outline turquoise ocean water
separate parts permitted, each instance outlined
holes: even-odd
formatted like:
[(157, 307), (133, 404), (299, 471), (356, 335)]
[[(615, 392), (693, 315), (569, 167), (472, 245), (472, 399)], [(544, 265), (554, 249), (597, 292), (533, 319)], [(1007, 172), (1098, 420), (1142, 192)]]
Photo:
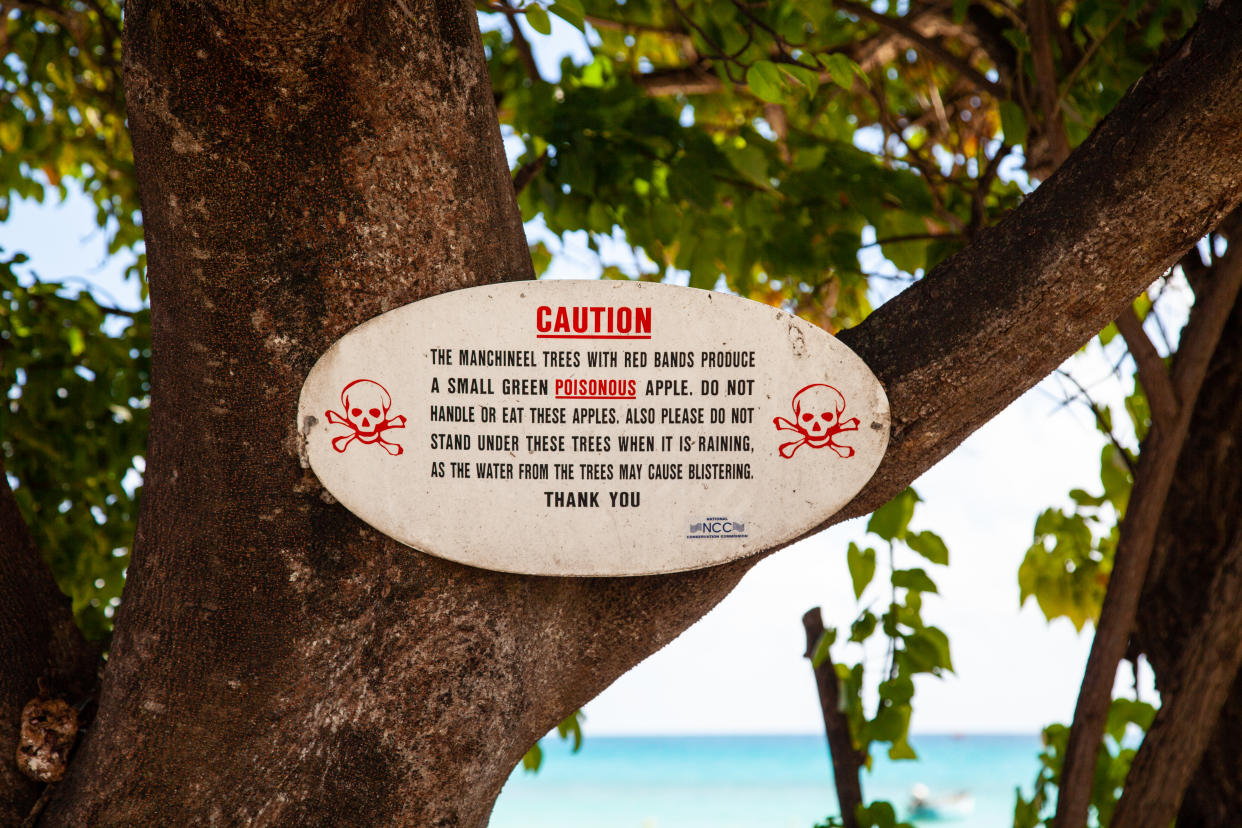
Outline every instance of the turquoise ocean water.
[[(538, 775), (516, 770), (501, 794), (490, 824), (491, 828), (807, 828), (837, 810), (825, 740), (822, 736), (719, 736), (593, 737), (588, 733), (580, 753), (574, 755), (555, 737), (544, 740), (545, 761)], [(1007, 828), (1012, 825), (1015, 787), (1021, 786), (1028, 794), (1038, 769), (1039, 736), (1035, 735), (922, 735), (910, 739), (921, 759), (916, 762), (890, 762), (881, 754), (872, 773), (863, 775), (864, 794), (869, 799), (887, 798), (903, 809), (915, 784), (922, 783), (936, 796), (966, 790), (975, 800), (970, 816), (915, 824), (948, 828)]]

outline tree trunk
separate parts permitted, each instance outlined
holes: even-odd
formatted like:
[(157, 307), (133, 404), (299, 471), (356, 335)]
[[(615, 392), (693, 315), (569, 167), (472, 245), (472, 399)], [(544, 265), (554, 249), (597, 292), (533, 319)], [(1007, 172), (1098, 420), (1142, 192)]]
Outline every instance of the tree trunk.
[(1178, 689), (1163, 696), (1162, 704), (1131, 765), (1123, 794), (1112, 816), (1112, 828), (1166, 828), (1174, 823), (1192, 778), (1216, 732), (1216, 725), (1242, 663), (1242, 544), (1242, 534), (1235, 537), (1203, 601), (1203, 625), (1186, 644), (1177, 666)]
[[(445, 290), (532, 274), (501, 145), (473, 5), (455, 0), (262, 4), (132, 0), (126, 7), (126, 89), (146, 231), (153, 327), (152, 411), (142, 515), (96, 721), (42, 821), (46, 827), (192, 824), (482, 826), (511, 768), (539, 735), (711, 609), (759, 557), (693, 573), (630, 579), (532, 578), (476, 570), (424, 555), (381, 536), (334, 503), (300, 460), (295, 415), (300, 384), (316, 358), (344, 332), (384, 311)], [(1081, 149), (1011, 217), (881, 310), (846, 337), (887, 386), (895, 430), (887, 457), (868, 489), (833, 520), (869, 511), (899, 491), (1088, 340), (1242, 197), (1242, 8), (1226, 3), (1204, 12), (1200, 35), (1141, 82)], [(477, 505), (462, 504), (463, 519), (477, 519)]]
[(282, 11), (250, 4), (131, 3), (127, 8), (127, 94), (145, 222), (153, 319), (152, 417), (142, 515), (96, 725), (49, 809), (43, 825), (300, 824), (483, 825), (508, 773), (529, 745), (563, 717), (566, 698), (589, 699), (644, 654), (667, 642), (722, 597), (741, 572), (656, 579), (639, 592), (632, 581), (525, 578), (477, 570), (419, 554), (378, 534), (333, 502), (299, 460), (295, 415), (300, 386), (314, 361), (344, 332), (382, 312), (441, 291), (492, 281), (531, 277), (530, 261), (509, 178), (472, 4), (398, 2), (291, 4)]
[[(1242, 379), (1242, 301), (1238, 301), (1215, 352), (1192, 421), (1190, 434), (1182, 453), (1160, 528), (1157, 557), (1163, 566), (1151, 572), (1138, 619), (1139, 642), (1154, 667), (1158, 688), (1166, 701), (1178, 695), (1187, 678), (1178, 671), (1183, 657), (1205, 625), (1210, 585), (1218, 578), (1230, 549), (1242, 534)], [(1232, 692), (1215, 724), (1214, 731), (1183, 800), (1178, 820), (1178, 828), (1225, 828), (1236, 825), (1242, 809), (1242, 765), (1237, 748), (1242, 736), (1242, 682), (1234, 677)]]

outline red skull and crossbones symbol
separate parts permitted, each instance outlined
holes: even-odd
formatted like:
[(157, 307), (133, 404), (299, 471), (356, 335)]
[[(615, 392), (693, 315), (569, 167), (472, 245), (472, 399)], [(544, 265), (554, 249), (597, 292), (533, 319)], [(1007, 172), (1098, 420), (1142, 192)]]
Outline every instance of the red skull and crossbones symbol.
[(855, 452), (854, 448), (836, 442), (835, 437), (844, 431), (856, 431), (860, 421), (856, 418), (845, 420), (840, 419), (847, 404), (842, 394), (834, 387), (824, 384), (811, 384), (798, 391), (792, 402), (794, 418), (792, 422), (781, 417), (773, 418), (777, 430), (791, 430), (802, 434), (802, 439), (780, 445), (779, 454), (786, 459), (792, 458), (798, 449), (804, 445), (814, 448), (828, 447), (841, 457), (850, 458)]
[(343, 453), (352, 441), (356, 439), (361, 443), (378, 444), (392, 456), (400, 455), (404, 450), (400, 445), (386, 441), (382, 435), (386, 430), (405, 427), (406, 420), (405, 416), (388, 417), (392, 403), (390, 394), (382, 385), (370, 379), (357, 379), (346, 385), (340, 395), (345, 412), (344, 416), (330, 409), (325, 414), (330, 423), (349, 427), (353, 432), (333, 438), (332, 444), (335, 451)]

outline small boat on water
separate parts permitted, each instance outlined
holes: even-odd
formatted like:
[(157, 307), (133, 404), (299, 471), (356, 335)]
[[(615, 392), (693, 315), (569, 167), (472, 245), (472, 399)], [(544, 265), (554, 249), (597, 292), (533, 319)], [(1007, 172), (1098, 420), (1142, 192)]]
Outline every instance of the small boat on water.
[(918, 783), (911, 788), (911, 797), (907, 806), (908, 818), (923, 821), (952, 821), (966, 818), (973, 813), (975, 804), (973, 796), (969, 792), (961, 791), (945, 795), (933, 796), (928, 786)]

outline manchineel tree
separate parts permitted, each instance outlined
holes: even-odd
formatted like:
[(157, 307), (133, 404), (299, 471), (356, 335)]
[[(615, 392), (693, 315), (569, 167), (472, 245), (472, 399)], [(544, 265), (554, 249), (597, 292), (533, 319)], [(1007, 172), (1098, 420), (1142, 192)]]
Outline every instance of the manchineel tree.
[[(1230, 245), (1242, 181), (1242, 6), (1220, 2), (851, 2), (567, 3), (483, 6), (498, 24), (481, 36), (473, 5), (410, 0), (364, 3), (128, 2), (124, 14), (108, 0), (17, 1), (4, 8), (0, 157), (6, 200), (80, 181), (120, 250), (144, 238), (151, 311), (125, 312), (50, 283), (18, 284), (12, 255), (1, 268), (3, 381), (12, 389), (0, 423), (9, 486), (0, 488), (0, 744), (0, 820), (43, 825), (304, 824), (484, 825), (507, 774), (540, 736), (715, 605), (761, 556), (697, 572), (638, 579), (538, 579), (467, 569), (388, 541), (332, 502), (299, 458), (293, 411), (305, 372), (335, 338), (383, 311), (448, 289), (536, 275), (521, 219), (542, 215), (551, 232), (623, 233), (644, 279), (682, 268), (698, 287), (718, 284), (795, 311), (838, 333), (883, 380), (894, 412), (891, 448), (870, 486), (829, 523), (877, 509), (1113, 321), (1132, 354), (1141, 387), (1130, 406), (1143, 451), (1114, 446), (1099, 494), (1076, 493), (1077, 510), (1042, 518), (1022, 583), (1048, 613), (1101, 620), (1063, 765), (1054, 742), (1027, 825), (1059, 783), (1057, 826), (1077, 828), (1092, 807), (1114, 826), (1228, 825), (1242, 805), (1234, 692), (1242, 652), (1238, 454), (1242, 254)], [(1095, 772), (1117, 661), (1141, 653), (1151, 660), (1163, 698), (1114, 809)], [(21, 708), (38, 696), (80, 705), (86, 727), (62, 781), (41, 786), (13, 765)], [(1197, 298), (1170, 365), (1143, 331), (1133, 300), (1177, 266)], [(543, 79), (519, 20), (545, 32), (549, 11), (595, 32), (594, 61)], [(913, 284), (870, 314), (860, 249), (875, 246)], [(903, 713), (853, 711), (850, 744), (904, 741)], [(872, 525), (933, 560), (941, 551), (906, 534), (909, 518)], [(141, 452), (146, 461), (131, 556), (136, 490), (120, 483)], [(1027, 194), (1000, 166), (1012, 155), (1041, 186)], [(501, 125), (524, 147), (515, 172), (506, 165)], [(887, 815), (845, 808), (847, 822), (884, 823)], [(905, 575), (907, 609), (926, 583)], [(856, 587), (868, 556), (850, 555)], [(891, 631), (912, 631), (895, 611)]]

